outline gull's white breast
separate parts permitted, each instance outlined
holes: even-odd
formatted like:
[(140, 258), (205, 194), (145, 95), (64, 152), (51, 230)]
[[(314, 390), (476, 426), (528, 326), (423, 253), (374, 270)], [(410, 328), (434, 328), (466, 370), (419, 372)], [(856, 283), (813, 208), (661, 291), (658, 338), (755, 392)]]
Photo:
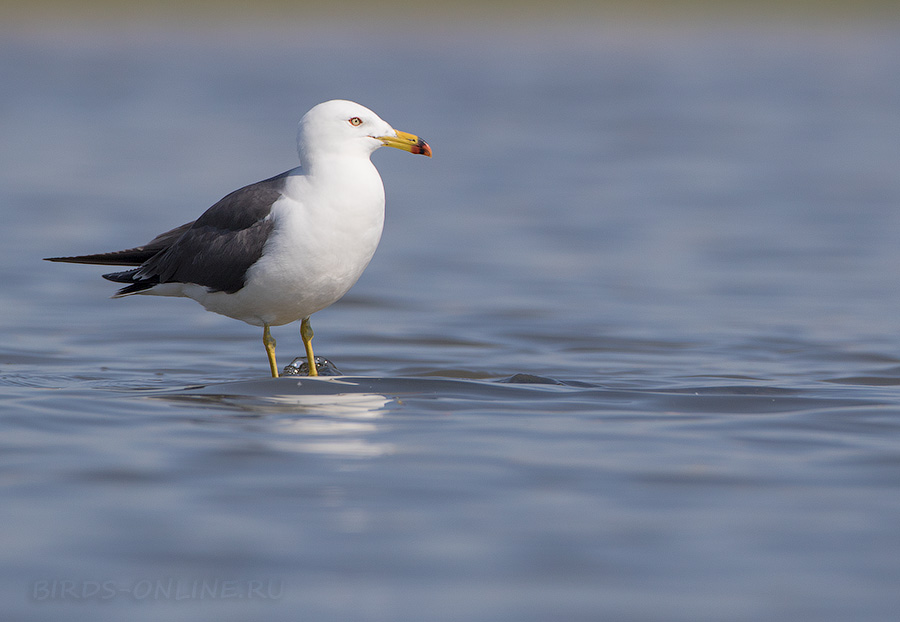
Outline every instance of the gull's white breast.
[(381, 236), (384, 218), (384, 191), (380, 176), (368, 157), (360, 158), (342, 158), (332, 166), (321, 167), (312, 175), (292, 174), (287, 178), (283, 196), (275, 202), (268, 217), (274, 222), (261, 258), (247, 270), (244, 287), (235, 293), (209, 292), (199, 285), (184, 285), (183, 294), (199, 302), (208, 310), (256, 325), (282, 325), (305, 318), (337, 301), (355, 284), (373, 256)]

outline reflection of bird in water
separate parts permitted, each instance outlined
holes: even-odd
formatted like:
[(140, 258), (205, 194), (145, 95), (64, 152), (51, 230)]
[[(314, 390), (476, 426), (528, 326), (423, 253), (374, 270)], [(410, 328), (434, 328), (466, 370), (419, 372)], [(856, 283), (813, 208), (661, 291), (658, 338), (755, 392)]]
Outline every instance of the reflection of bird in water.
[(273, 378), (279, 376), (270, 328), (299, 320), (310, 375), (317, 375), (309, 316), (339, 300), (359, 278), (379, 244), (384, 218), (384, 188), (380, 177), (369, 156), (382, 145), (431, 156), (430, 146), (414, 135), (397, 131), (367, 108), (349, 101), (335, 100), (316, 105), (300, 121), (298, 135), (299, 167), (232, 192), (202, 214), (197, 220), (161, 234), (145, 245), (121, 251), (73, 257), (55, 257), (49, 261), (108, 265), (135, 266), (125, 271), (102, 275), (109, 280), (126, 284), (114, 297), (142, 294), (191, 297), (208, 310), (263, 327), (263, 338)]

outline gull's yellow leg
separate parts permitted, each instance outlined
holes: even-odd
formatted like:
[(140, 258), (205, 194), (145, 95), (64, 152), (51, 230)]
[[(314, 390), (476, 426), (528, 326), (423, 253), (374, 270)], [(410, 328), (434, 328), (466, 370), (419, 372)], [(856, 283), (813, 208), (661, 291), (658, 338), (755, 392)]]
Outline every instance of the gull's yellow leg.
[(311, 343), (314, 334), (310, 324), (309, 317), (302, 320), (300, 328), (301, 337), (306, 351), (309, 371), (308, 376), (318, 376), (314, 355)]
[(277, 363), (276, 364), (275, 353), (276, 342), (270, 333), (270, 328), (268, 324), (264, 325), (263, 341), (266, 351), (273, 379), (279, 377)]

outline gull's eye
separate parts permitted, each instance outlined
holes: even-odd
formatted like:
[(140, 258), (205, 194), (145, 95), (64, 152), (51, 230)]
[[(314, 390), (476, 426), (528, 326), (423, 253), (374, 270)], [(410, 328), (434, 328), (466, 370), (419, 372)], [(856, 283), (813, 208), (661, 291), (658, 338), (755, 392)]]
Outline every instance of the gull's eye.
[(361, 118), (357, 117), (353, 117), (349, 119), (349, 123), (354, 126), (360, 126), (363, 122)]

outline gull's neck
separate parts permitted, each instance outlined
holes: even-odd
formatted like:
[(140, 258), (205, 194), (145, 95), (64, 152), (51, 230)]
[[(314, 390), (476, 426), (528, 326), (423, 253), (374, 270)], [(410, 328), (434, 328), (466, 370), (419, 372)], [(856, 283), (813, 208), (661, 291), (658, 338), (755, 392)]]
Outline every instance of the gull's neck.
[[(369, 152), (319, 152), (313, 153), (301, 151), (301, 179), (294, 180), (321, 198), (321, 205), (329, 205), (333, 208), (368, 209), (374, 207), (383, 209), (384, 201), (384, 189), (379, 173), (371, 161)], [(293, 194), (289, 182), (288, 195)]]
[(300, 166), (310, 176), (330, 175), (337, 171), (368, 166), (372, 166), (369, 152), (361, 151), (344, 151), (340, 152), (320, 151), (313, 152), (300, 150)]

